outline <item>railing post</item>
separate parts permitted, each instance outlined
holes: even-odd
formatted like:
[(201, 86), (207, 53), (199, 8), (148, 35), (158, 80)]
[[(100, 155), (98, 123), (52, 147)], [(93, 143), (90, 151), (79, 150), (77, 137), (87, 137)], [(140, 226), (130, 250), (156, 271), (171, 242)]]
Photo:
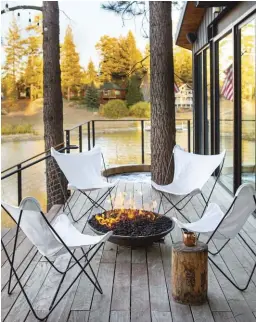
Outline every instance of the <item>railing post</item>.
[(18, 163), (17, 168), (19, 170), (21, 171), (19, 171), (17, 173), (18, 178), (16, 179), (18, 179), (17, 183), (18, 193), (18, 205), (19, 205), (22, 199), (22, 174), (21, 170), (19, 169), (21, 169), (21, 164), (19, 164)]
[(190, 120), (187, 121), (188, 135), (188, 152), (191, 152), (191, 139), (190, 124)]
[(95, 122), (93, 119), (92, 124), (92, 138), (93, 148), (95, 145)]
[(145, 162), (144, 157), (144, 120), (141, 120), (141, 146), (142, 160), (142, 164), (144, 164), (144, 160)]
[[(66, 147), (69, 147), (70, 145), (70, 130), (66, 130)], [(65, 151), (68, 153), (70, 153), (70, 150), (68, 149)]]
[(82, 125), (80, 125), (79, 128), (79, 151), (82, 152)]
[(90, 122), (87, 123), (87, 127), (88, 141), (88, 152), (91, 148), (90, 135)]

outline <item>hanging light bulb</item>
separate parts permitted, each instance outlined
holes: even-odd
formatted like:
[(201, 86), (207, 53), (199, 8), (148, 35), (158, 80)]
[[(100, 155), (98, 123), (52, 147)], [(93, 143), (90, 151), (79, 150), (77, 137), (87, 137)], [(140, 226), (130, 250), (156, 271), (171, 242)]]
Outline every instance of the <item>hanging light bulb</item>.
[(31, 23), (31, 13), (29, 11), (29, 23)]
[(18, 12), (17, 16), (20, 17), (20, 13)]

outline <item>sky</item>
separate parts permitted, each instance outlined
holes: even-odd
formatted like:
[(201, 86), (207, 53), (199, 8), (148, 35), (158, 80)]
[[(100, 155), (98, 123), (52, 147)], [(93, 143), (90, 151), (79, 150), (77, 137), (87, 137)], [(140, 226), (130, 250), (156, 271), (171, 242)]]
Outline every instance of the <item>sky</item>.
[[(101, 36), (106, 35), (113, 37), (125, 36), (131, 29), (136, 39), (137, 47), (143, 52), (148, 41), (141, 27), (142, 23), (142, 17), (137, 17), (134, 19), (126, 20), (124, 26), (120, 16), (102, 9), (101, 5), (103, 1), (81, 1), (59, 1), (60, 15), (60, 42), (63, 42), (65, 31), (68, 25), (71, 25), (77, 50), (80, 55), (80, 65), (86, 68), (90, 59), (92, 59), (96, 66), (98, 66), (100, 57), (95, 47)], [(11, 12), (1, 15), (1, 35), (4, 43), (7, 33), (9, 24), (12, 18), (13, 13)], [(35, 15), (35, 11), (24, 10), (20, 11), (19, 24), (22, 31), (28, 26), (29, 12), (31, 12), (31, 19)], [(8, 3), (9, 7), (20, 4), (27, 5), (31, 4), (41, 6), (43, 2), (34, 0), (36, 1), (1, 1), (1, 9), (4, 9), (6, 3)], [(179, 16), (179, 12), (175, 11), (173, 13), (173, 18), (174, 32)], [(1, 63), (3, 64), (5, 58), (4, 51), (4, 46), (1, 46)], [(18, 10), (15, 14), (17, 18)], [(146, 25), (146, 28), (148, 32), (148, 26)]]

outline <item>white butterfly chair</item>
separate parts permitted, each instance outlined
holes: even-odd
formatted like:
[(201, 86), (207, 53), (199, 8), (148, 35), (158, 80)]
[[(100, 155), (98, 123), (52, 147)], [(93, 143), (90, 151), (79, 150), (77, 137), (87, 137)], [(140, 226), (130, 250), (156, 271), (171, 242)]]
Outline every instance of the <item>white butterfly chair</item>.
[[(165, 185), (159, 185), (152, 181), (152, 185), (161, 195), (159, 206), (159, 211), (164, 196), (170, 204), (173, 206), (165, 212), (164, 215), (174, 208), (188, 221), (189, 221), (181, 211), (196, 194), (201, 194), (205, 203), (205, 209), (208, 204), (223, 167), (225, 158), (226, 151), (224, 151), (220, 154), (216, 155), (202, 155), (185, 152), (180, 146), (176, 145), (173, 150), (173, 153), (169, 163), (166, 178), (172, 162), (172, 158), (174, 157), (174, 177), (172, 183)], [(214, 172), (219, 166), (219, 170), (208, 198), (203, 195), (202, 190), (203, 187)], [(178, 202), (174, 203), (167, 194), (168, 194), (182, 198)], [(189, 198), (187, 202), (180, 208), (177, 205), (187, 198)]]
[[(1, 243), (9, 263), (11, 267), (8, 285), (8, 293), (10, 295), (18, 283), (33, 313), (37, 319), (42, 320), (46, 319), (67, 293), (83, 272), (102, 295), (102, 289), (92, 268), (90, 262), (103, 244), (111, 236), (112, 232), (99, 236), (86, 235), (79, 232), (71, 223), (66, 214), (61, 213), (51, 224), (42, 211), (40, 205), (37, 200), (31, 197), (28, 197), (22, 200), (19, 207), (12, 206), (2, 202), (2, 207), (11, 217), (17, 224), (12, 256), (9, 256), (2, 240)], [(21, 282), (21, 278), (29, 266), (33, 259), (31, 260), (20, 276), (17, 275), (17, 270), (14, 266), (17, 240), (20, 227), (27, 237), (34, 245), (37, 249), (46, 259), (55, 270), (62, 275), (61, 279), (46, 316), (42, 318), (38, 317)], [(80, 266), (80, 271), (55, 304), (56, 299), (67, 272), (76, 265)], [(65, 271), (61, 271), (47, 258), (58, 254), (68, 252), (71, 256)], [(74, 256), (74, 250), (79, 248), (83, 251), (83, 256), (78, 259)], [(14, 273), (17, 282), (11, 290), (11, 281)], [(85, 269), (88, 265), (93, 275), (94, 280), (89, 276)], [(90, 246), (89, 250), (85, 251), (82, 246)], [(75, 262), (71, 265), (72, 258)], [(86, 260), (82, 265), (81, 260)]]
[[(112, 205), (111, 192), (117, 184), (117, 181), (111, 183), (105, 180), (105, 178), (101, 175), (102, 163), (102, 159), (105, 167), (104, 159), (100, 147), (95, 147), (91, 150), (87, 152), (68, 154), (61, 153), (57, 151), (52, 147), (51, 150), (51, 154), (57, 163), (60, 169), (63, 173), (68, 181), (68, 189), (73, 191), (70, 199), (67, 199), (64, 208), (68, 207), (69, 211), (74, 222), (78, 221), (83, 217), (95, 206), (101, 208), (104, 212), (105, 209), (102, 204), (109, 194), (110, 200)], [(80, 192), (77, 197), (76, 202), (81, 194), (85, 195), (90, 201), (92, 205), (89, 209), (76, 220), (73, 215), (70, 204), (76, 190)], [(102, 189), (107, 189), (102, 195), (101, 197), (96, 200), (94, 200), (90, 197), (89, 192), (95, 190), (100, 190)], [(64, 198), (65, 196), (64, 191), (62, 191)]]
[[(247, 183), (240, 186), (237, 191), (231, 205), (225, 214), (222, 211), (218, 205), (214, 203), (209, 204), (202, 218), (195, 222), (191, 223), (183, 223), (174, 217), (172, 218), (181, 229), (204, 234), (210, 237), (206, 241), (207, 245), (212, 238), (227, 240), (217, 252), (213, 253), (209, 251), (211, 255), (216, 255), (226, 246), (229, 241), (239, 235), (239, 236), (255, 256), (256, 256), (255, 250), (253, 250), (240, 233), (249, 216), (253, 213), (256, 208), (256, 197), (253, 185)], [(229, 278), (213, 260), (209, 256), (209, 259), (223, 274), (236, 288), (242, 291), (247, 289), (256, 267), (256, 261), (245, 287), (240, 287)]]

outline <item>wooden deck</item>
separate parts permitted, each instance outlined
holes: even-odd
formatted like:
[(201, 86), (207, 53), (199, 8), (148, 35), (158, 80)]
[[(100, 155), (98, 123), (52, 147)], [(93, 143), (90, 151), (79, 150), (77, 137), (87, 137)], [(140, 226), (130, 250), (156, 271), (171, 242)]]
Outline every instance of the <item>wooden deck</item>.
[[(209, 281), (208, 302), (201, 306), (191, 306), (178, 304), (173, 301), (171, 294), (171, 251), (172, 243), (181, 239), (181, 234), (179, 229), (175, 227), (170, 236), (166, 237), (164, 242), (148, 248), (133, 249), (125, 247), (119, 247), (107, 242), (102, 250), (95, 258), (92, 265), (97, 273), (99, 281), (103, 289), (104, 294), (100, 295), (82, 275), (47, 320), (51, 322), (108, 322), (126, 322), (130, 321), (143, 322), (214, 322), (256, 322), (256, 273), (247, 291), (241, 292), (235, 289), (213, 266), (209, 264)], [(16, 260), (19, 273), (33, 257), (31, 266), (22, 278), (29, 296), (37, 310), (42, 315), (46, 313), (61, 276), (40, 256), (27, 238), (21, 233), (18, 239), (18, 250)], [(244, 284), (251, 270), (255, 259), (244, 247), (240, 240), (236, 238), (216, 257), (216, 262), (240, 284)], [(27, 303), (18, 286), (10, 296), (7, 293), (7, 285), (9, 266), (2, 250), (2, 321), (12, 322), (19, 321), (36, 321), (29, 308)], [(121, 192), (125, 192), (125, 207), (129, 207), (130, 195), (134, 198), (138, 208), (152, 209), (152, 200), (158, 200), (157, 194), (153, 191), (148, 183), (120, 182), (114, 193), (116, 198)], [(256, 247), (256, 219), (251, 216), (245, 225), (243, 234), (252, 247)], [(202, 197), (195, 197), (186, 208), (186, 214), (192, 220), (196, 220), (203, 209)], [(218, 202), (223, 209), (227, 208), (232, 199), (222, 187), (218, 186), (211, 200)], [(2, 238), (10, 253), (12, 250), (14, 239), (14, 229), (2, 229)], [(73, 212), (77, 217), (90, 205), (82, 195), (73, 207)], [(67, 264), (69, 255), (62, 255), (55, 259), (55, 265), (63, 270)], [(92, 233), (86, 223), (87, 218), (83, 218), (75, 226), (86, 233)], [(73, 268), (67, 275), (63, 285), (63, 290), (77, 273), (77, 268)], [(59, 212), (61, 207), (56, 204), (48, 215), (51, 219)], [(215, 241), (209, 245), (212, 250), (219, 246), (219, 242)], [(208, 194), (212, 181), (205, 186), (205, 193)], [(168, 216), (179, 216), (176, 212), (172, 211)], [(105, 206), (110, 208), (110, 202), (106, 201)], [(96, 198), (96, 193), (92, 192), (91, 196)], [(117, 207), (118, 198), (114, 199)], [(94, 209), (91, 214), (98, 211)]]

